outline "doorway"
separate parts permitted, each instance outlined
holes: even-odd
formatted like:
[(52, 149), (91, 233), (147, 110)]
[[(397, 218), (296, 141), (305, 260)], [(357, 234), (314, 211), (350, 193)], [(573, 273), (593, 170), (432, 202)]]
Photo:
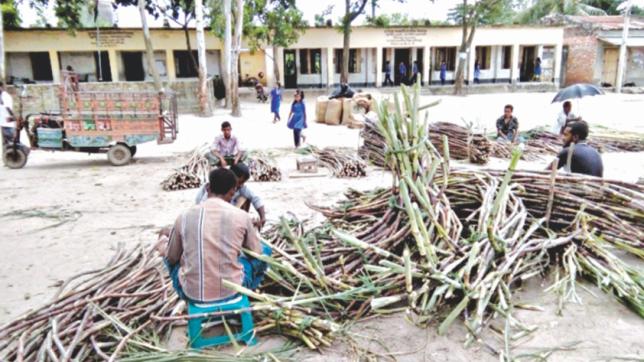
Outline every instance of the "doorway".
[(121, 52), (122, 62), (124, 67), (125, 79), (127, 81), (143, 81), (145, 78), (145, 71), (144, 73), (142, 54), (141, 52)]
[(601, 82), (604, 84), (609, 84), (612, 86), (616, 85), (617, 72), (619, 55), (619, 48), (606, 48), (604, 51), (603, 65), (602, 70), (602, 78)]
[(522, 82), (527, 82), (532, 80), (534, 75), (534, 64), (536, 52), (536, 47), (533, 46), (529, 47), (522, 47), (521, 54), (520, 78), (519, 81)]
[(297, 88), (297, 77), (296, 58), (296, 54), (295, 50), (284, 50), (284, 74), (285, 88)]
[[(408, 83), (410, 71), (411, 71), (410, 64), (410, 49), (406, 48), (399, 49), (395, 49), (394, 58), (396, 64), (391, 64), (394, 72), (394, 81), (397, 86), (403, 82)], [(403, 77), (399, 71), (400, 63), (404, 63), (407, 71)]]
[(94, 56), (96, 73), (96, 79), (100, 82), (107, 82), (112, 81), (112, 79), (109, 56), (107, 51), (101, 51), (99, 56), (97, 52), (93, 52)]

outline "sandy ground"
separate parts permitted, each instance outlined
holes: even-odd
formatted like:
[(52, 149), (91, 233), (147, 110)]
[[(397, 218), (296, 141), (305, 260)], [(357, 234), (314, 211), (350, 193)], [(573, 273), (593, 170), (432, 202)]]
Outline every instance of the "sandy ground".
[[(340, 199), (347, 188), (368, 189), (391, 184), (390, 174), (375, 170), (363, 179), (337, 179), (328, 177), (297, 179), (287, 177), (294, 170), (296, 156), (292, 151), (292, 136), (284, 122), (272, 124), (267, 105), (244, 101), (242, 110), (244, 117), (235, 120), (220, 108), (211, 119), (181, 115), (179, 139), (172, 145), (141, 145), (133, 164), (119, 168), (110, 166), (104, 155), (34, 151), (23, 170), (0, 169), (0, 246), (0, 324), (47, 301), (55, 293), (57, 283), (79, 272), (99, 268), (108, 261), (118, 243), (129, 245), (152, 242), (157, 228), (170, 224), (179, 213), (193, 202), (195, 190), (163, 192), (158, 183), (183, 161), (182, 155), (199, 145), (212, 140), (223, 120), (229, 120), (246, 148), (270, 150), (276, 154), (285, 177), (280, 183), (249, 183), (251, 187), (266, 200), (269, 221), (274, 222), (287, 212), (292, 212), (302, 219), (320, 220), (320, 216), (306, 207), (305, 202), (327, 204)], [(574, 351), (556, 353), (551, 359), (571, 361), (604, 360), (617, 356), (644, 356), (644, 321), (591, 285), (580, 291), (584, 305), (568, 305), (562, 317), (555, 314), (554, 295), (542, 293), (546, 285), (533, 282), (520, 293), (521, 300), (544, 307), (542, 312), (518, 311), (522, 319), (539, 327), (533, 338), (518, 347), (517, 353), (532, 352), (539, 348), (554, 347), (581, 340)], [(466, 350), (462, 345), (465, 333), (457, 322), (446, 336), (436, 336), (435, 328), (419, 329), (410, 324), (400, 314), (357, 323), (350, 332), (371, 338), (356, 337), (361, 344), (381, 353), (393, 352), (398, 360), (461, 361), (497, 359), (477, 345)], [(442, 103), (430, 111), (430, 120), (472, 122), (480, 128), (491, 130), (505, 103), (513, 104), (522, 129), (552, 124), (560, 105), (550, 105), (553, 93), (481, 95), (462, 97), (441, 97)], [(644, 133), (644, 95), (607, 95), (581, 101), (574, 105), (591, 125)], [(356, 147), (359, 143), (358, 130), (315, 124), (313, 99), (307, 99), (310, 127), (306, 132), (309, 143), (319, 146)], [(642, 153), (603, 154), (606, 177), (632, 181), (644, 176), (644, 160)], [(356, 355), (347, 342), (339, 342), (323, 355), (304, 353), (300, 357), (309, 360), (349, 360)], [(543, 169), (548, 160), (520, 163), (522, 169)], [(488, 167), (504, 168), (507, 161), (493, 160)], [(266, 338), (259, 348), (275, 345), (275, 340)], [(498, 341), (488, 335), (491, 344), (498, 346)], [(284, 104), (282, 114), (285, 119), (288, 105)], [(423, 97), (428, 101), (439, 97)]]

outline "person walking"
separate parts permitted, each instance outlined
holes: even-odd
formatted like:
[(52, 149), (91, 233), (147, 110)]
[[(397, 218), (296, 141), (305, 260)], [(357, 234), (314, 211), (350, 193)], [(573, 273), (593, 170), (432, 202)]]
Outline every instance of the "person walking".
[(281, 83), (277, 82), (275, 86), (271, 91), (270, 95), (271, 99), (271, 112), (274, 116), (273, 123), (275, 123), (281, 120), (280, 114), (279, 112), (282, 99), (282, 94)]
[(305, 142), (306, 138), (302, 133), (303, 129), (307, 128), (306, 115), (306, 110), (304, 102), (304, 94), (302, 90), (298, 89), (295, 93), (293, 102), (291, 106), (291, 110), (289, 115), (288, 128), (293, 129), (294, 143), (295, 148), (298, 148), (300, 146), (301, 142)]
[(385, 75), (384, 84), (382, 85), (386, 86), (388, 85), (392, 86), (395, 84), (394, 83), (391, 78), (391, 70), (392, 70), (390, 61), (386, 61), (385, 68)]
[(445, 62), (444, 59), (441, 63), (440, 68), (440, 77), (441, 85), (445, 85), (446, 79), (446, 75), (447, 67)]
[(417, 61), (414, 61), (412, 65), (412, 74), (411, 83), (412, 85), (416, 83), (418, 79), (419, 74), (419, 66)]
[(399, 70), (398, 68), (400, 79), (400, 84), (406, 84), (407, 82), (407, 67), (404, 62), (401, 61), (399, 65)]

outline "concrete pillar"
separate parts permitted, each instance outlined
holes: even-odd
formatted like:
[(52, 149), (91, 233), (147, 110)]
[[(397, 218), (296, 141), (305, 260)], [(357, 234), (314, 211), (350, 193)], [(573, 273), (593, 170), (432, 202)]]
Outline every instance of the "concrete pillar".
[(430, 77), (430, 72), (431, 68), (430, 61), (431, 47), (427, 46), (424, 49), (423, 53), (423, 57), (422, 64), (423, 62), (422, 76), (422, 80), (423, 84), (429, 85)]
[(511, 81), (511, 83), (514, 84), (518, 83), (520, 73), (519, 64), (519, 48), (520, 50), (519, 44), (513, 44), (512, 46), (511, 69), (510, 75)]
[(327, 62), (326, 60), (327, 68), (327, 86), (328, 88), (332, 88), (334, 83), (334, 79), (335, 71), (333, 64), (334, 56), (334, 48), (327, 48)]
[(176, 70), (173, 51), (171, 49), (167, 49), (166, 52), (166, 60), (167, 78), (169, 82), (175, 81), (176, 79)]
[(109, 64), (113, 82), (118, 82), (119, 80), (119, 65), (118, 67), (119, 62), (117, 56), (116, 50), (114, 49), (108, 49), (107, 53), (108, 53)]
[(558, 85), (560, 84), (561, 73), (562, 69), (562, 58), (563, 46), (561, 43), (557, 43), (555, 47), (554, 62), (554, 83)]
[(468, 54), (467, 73), (467, 78), (469, 82), (470, 85), (472, 85), (474, 80), (474, 72), (476, 57), (476, 45), (472, 44)]
[(384, 72), (383, 74), (383, 66), (382, 47), (377, 47), (376, 50), (376, 87), (381, 87), (382, 85)]
[(543, 62), (543, 56), (544, 46), (542, 45), (538, 45), (537, 48), (537, 57), (541, 59)]
[(61, 68), (59, 60), (57, 51), (53, 50), (49, 50), (49, 55), (54, 84), (55, 83), (60, 83), (61, 81)]
[(502, 47), (498, 46), (493, 46), (491, 49), (492, 52), (491, 57), (491, 64), (493, 75), (493, 82), (495, 82), (498, 77), (498, 72), (500, 68), (502, 65), (501, 61), (502, 51), (501, 52)]

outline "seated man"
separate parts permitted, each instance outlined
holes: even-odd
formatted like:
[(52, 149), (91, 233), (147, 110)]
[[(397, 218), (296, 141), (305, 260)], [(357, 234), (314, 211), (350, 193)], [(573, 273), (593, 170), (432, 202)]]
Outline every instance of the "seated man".
[(330, 99), (347, 98), (352, 98), (355, 93), (353, 89), (346, 83), (340, 83), (340, 88), (334, 91), (329, 98)]
[(563, 134), (564, 130), (568, 123), (581, 120), (581, 118), (576, 116), (571, 112), (572, 106), (570, 101), (565, 101), (563, 104), (563, 110), (559, 114), (555, 123), (551, 131), (552, 133), (559, 134)]
[(232, 135), (232, 128), (229, 122), (226, 121), (221, 124), (222, 135), (217, 136), (211, 146), (211, 151), (204, 156), (210, 161), (211, 165), (219, 166), (220, 167), (231, 166), (239, 162), (243, 158), (243, 153), (240, 148), (238, 140), (235, 136)]
[[(250, 179), (250, 170), (244, 163), (238, 163), (229, 168), (235, 175), (237, 179), (236, 192), (231, 200), (231, 204), (248, 212), (251, 203), (261, 218), (254, 224), (260, 231), (266, 221), (265, 216), (265, 210), (263, 202), (260, 197), (253, 193), (254, 192), (244, 184)], [(207, 200), (209, 196), (208, 193), (209, 183), (206, 183), (200, 187), (195, 202), (199, 204)]]
[[(586, 139), (588, 135), (589, 131), (587, 123), (583, 121), (571, 122), (565, 127), (563, 135), (564, 147), (558, 156), (558, 160), (552, 161), (557, 163), (557, 169), (564, 167), (566, 172), (578, 173), (600, 177), (603, 177), (603, 163), (600, 154), (593, 148), (586, 143)], [(573, 149), (572, 154), (570, 154), (571, 144)], [(548, 169), (552, 169), (553, 165), (552, 163)]]
[(500, 141), (502, 140), (511, 142), (515, 142), (518, 136), (518, 128), (519, 126), (517, 118), (513, 116), (513, 106), (508, 104), (504, 108), (504, 115), (496, 120), (497, 136), (497, 140)]
[(230, 204), (237, 181), (232, 171), (222, 168), (212, 170), (209, 176), (211, 196), (206, 201), (187, 210), (178, 217), (169, 235), (166, 248), (160, 243), (159, 247), (169, 269), (173, 284), (180, 298), (196, 302), (220, 302), (235, 298), (237, 293), (222, 286), (222, 281), (227, 280), (253, 290), (259, 286), (267, 267), (266, 263), (242, 255), (242, 247), (266, 255), (270, 255), (270, 248), (261, 244), (248, 214)]

